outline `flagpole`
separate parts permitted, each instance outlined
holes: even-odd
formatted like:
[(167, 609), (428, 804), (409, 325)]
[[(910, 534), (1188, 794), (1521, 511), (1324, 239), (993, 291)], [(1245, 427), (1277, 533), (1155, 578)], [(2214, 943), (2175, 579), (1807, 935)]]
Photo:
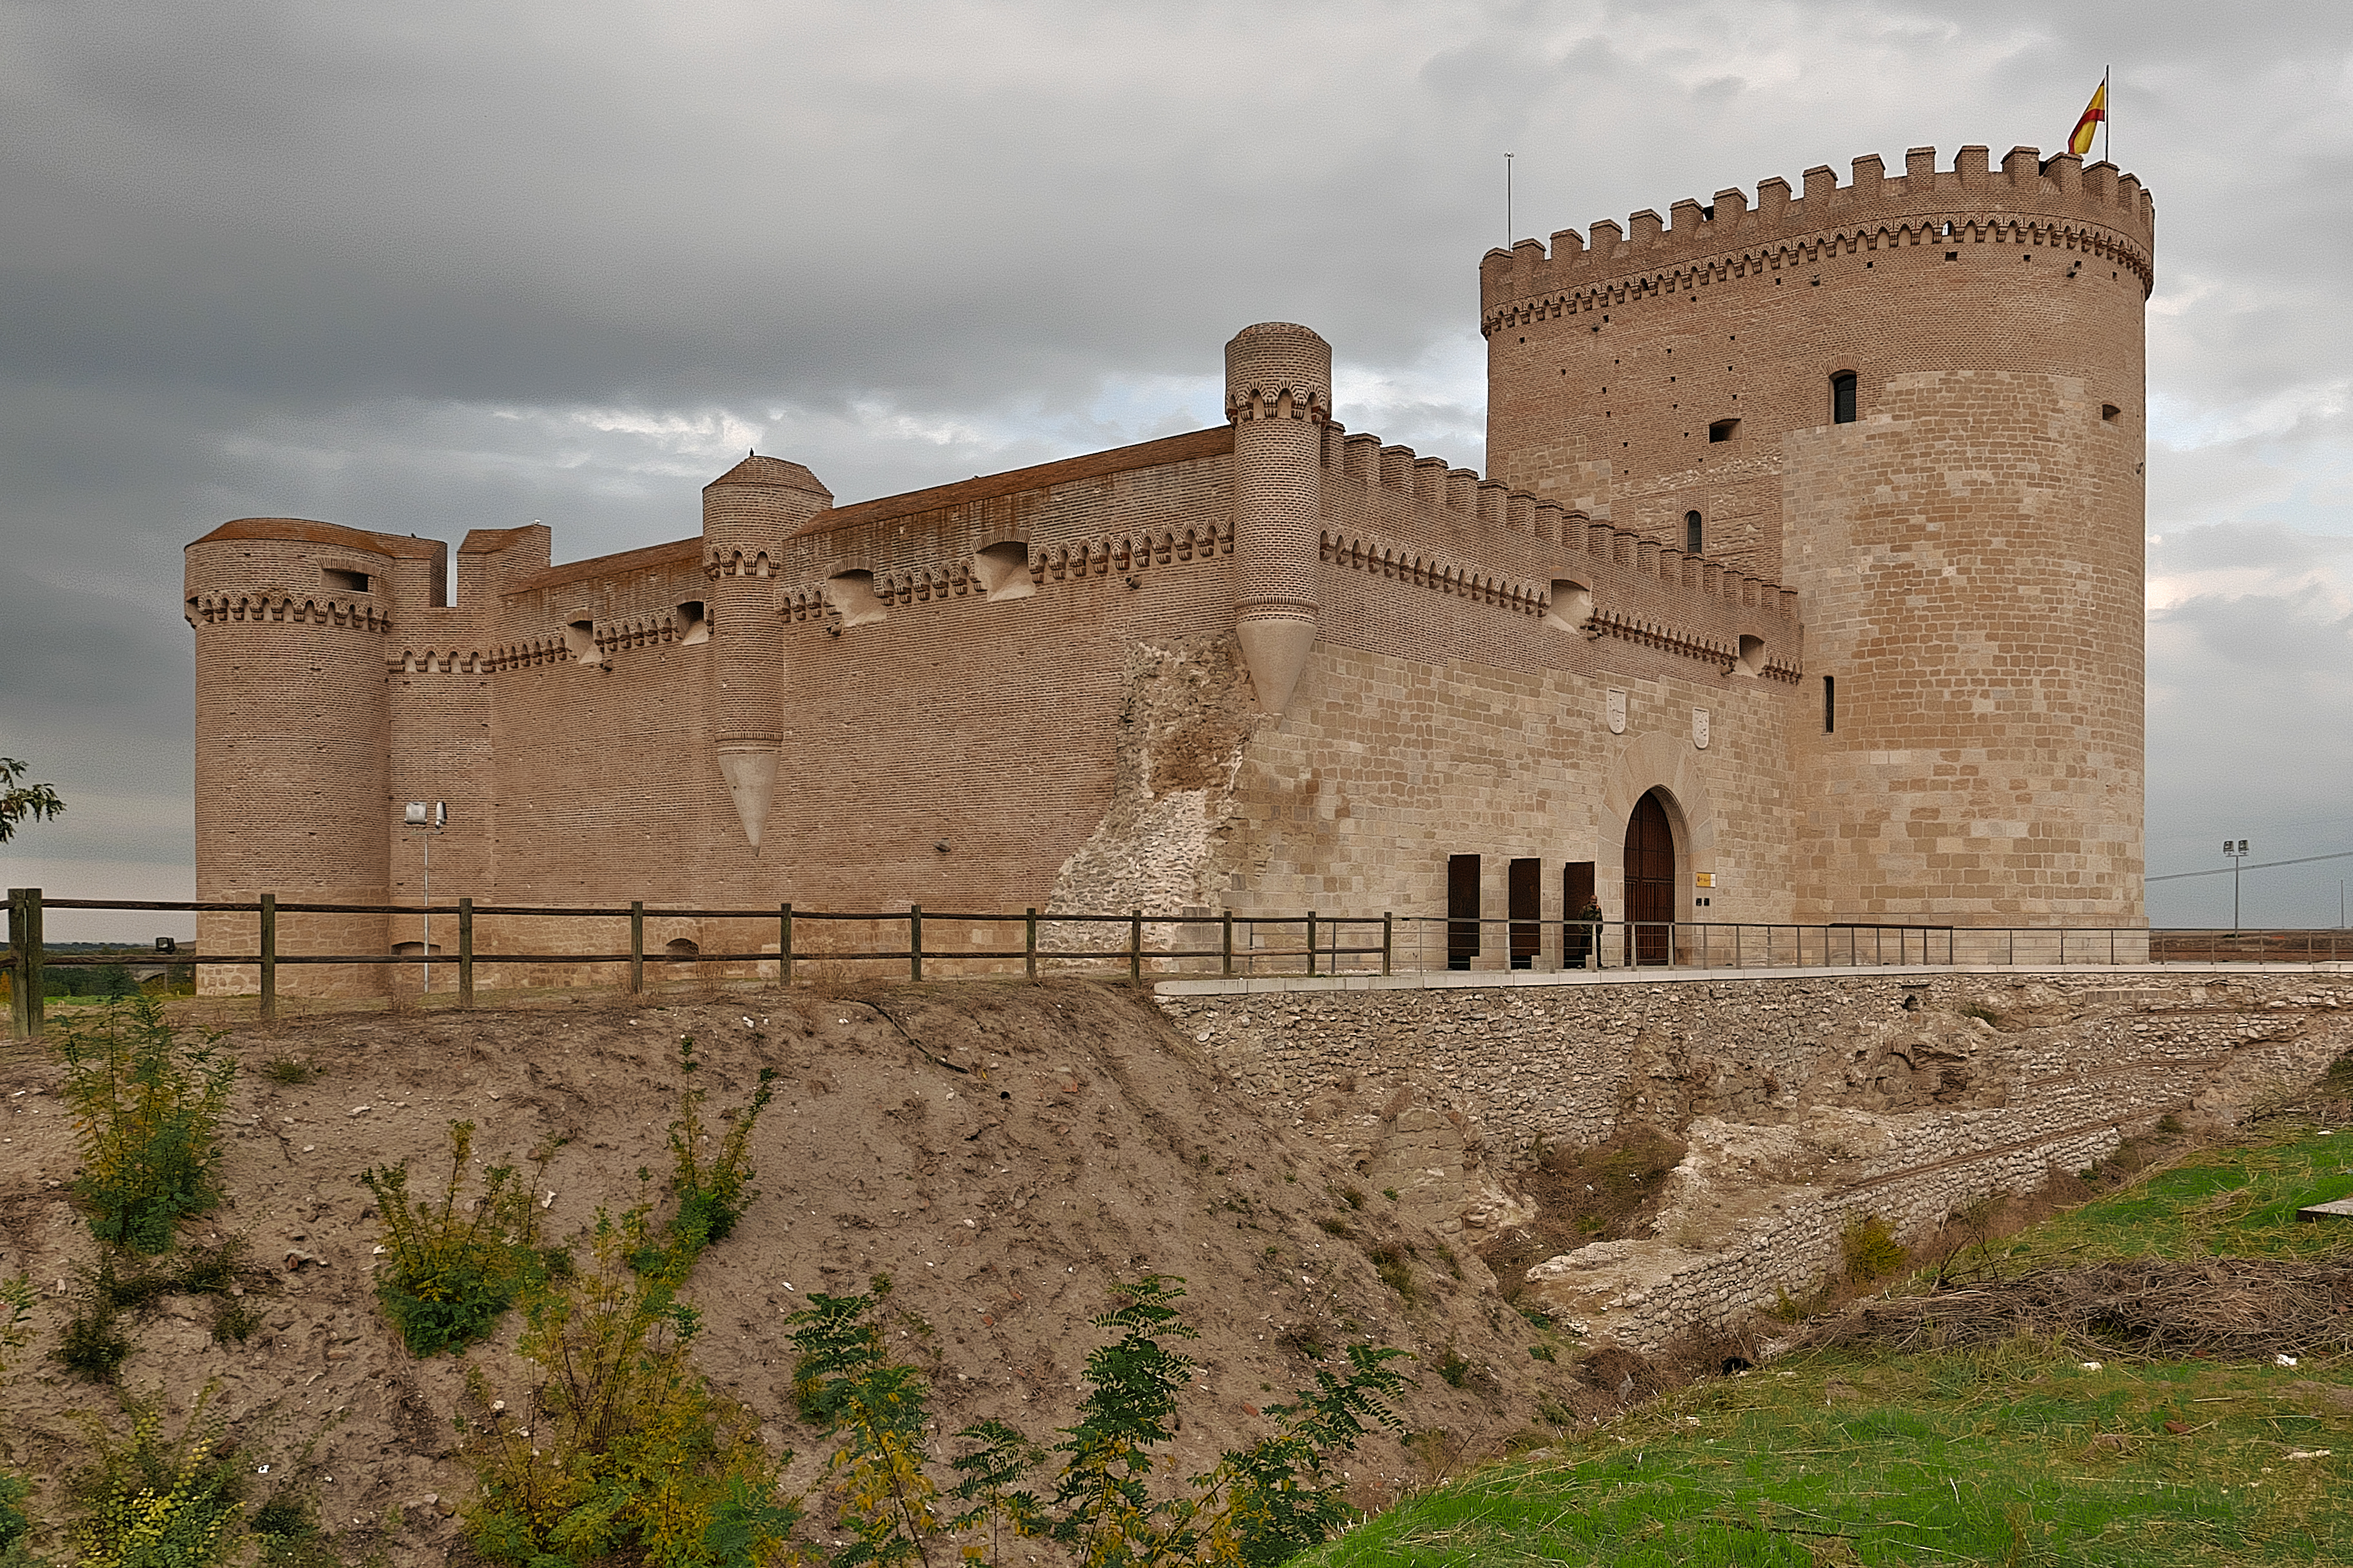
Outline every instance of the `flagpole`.
[(1507, 151), (1504, 153), (1506, 163), (1506, 225), (1505, 249), (1509, 250), (1514, 244), (1513, 225), (1512, 179), (1514, 153)]
[(2111, 67), (2104, 67), (2102, 97), (2103, 102), (2102, 131), (2104, 161), (2113, 163), (2112, 146), (2112, 130), (2114, 105), (2110, 83)]

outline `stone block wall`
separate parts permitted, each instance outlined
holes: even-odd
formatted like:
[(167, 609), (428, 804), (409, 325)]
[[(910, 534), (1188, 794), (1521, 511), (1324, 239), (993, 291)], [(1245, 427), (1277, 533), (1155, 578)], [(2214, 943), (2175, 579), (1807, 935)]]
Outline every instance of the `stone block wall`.
[[(2353, 1047), (2353, 978), (2336, 974), (2018, 972), (1522, 986), (1508, 989), (1333, 991), (1162, 996), (1160, 1006), (1244, 1095), (1294, 1115), (1380, 1186), (1395, 1186), (1432, 1222), (1473, 1242), (1514, 1220), (1510, 1171), (1541, 1146), (1596, 1144), (1636, 1122), (1665, 1129), (1691, 1145), (1661, 1236), (1592, 1247), (1546, 1267), (1540, 1300), (1635, 1342), (1651, 1342), (1690, 1323), (1727, 1319), (1820, 1279), (1849, 1218), (1874, 1213), (1909, 1235), (1988, 1193), (2031, 1189), (2053, 1168), (2081, 1169), (2168, 1112), (2229, 1122), (2268, 1089), (2309, 1079)], [(1432, 1117), (1445, 1118), (1455, 1173), (1410, 1191), (1431, 1163)]]

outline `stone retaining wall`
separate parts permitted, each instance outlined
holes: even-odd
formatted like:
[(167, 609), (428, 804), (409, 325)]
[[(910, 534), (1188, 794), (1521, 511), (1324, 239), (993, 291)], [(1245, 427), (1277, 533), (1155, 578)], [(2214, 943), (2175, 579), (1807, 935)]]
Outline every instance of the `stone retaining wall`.
[(1371, 1189), (1393, 1192), (1410, 1215), (1478, 1245), (1531, 1215), (1510, 1176), (1541, 1144), (1590, 1144), (1638, 1122), (1672, 1132), (1690, 1145), (1657, 1237), (1594, 1245), (1541, 1265), (1528, 1276), (1537, 1299), (1630, 1342), (1649, 1343), (1692, 1323), (1725, 1321), (1815, 1282), (1836, 1261), (1840, 1234), (1852, 1216), (1876, 1213), (1904, 1236), (1932, 1227), (1952, 1210), (1991, 1193), (2031, 1190), (2055, 1168), (2081, 1170), (2169, 1112), (2228, 1123), (2267, 1089), (2307, 1079), (2353, 1046), (2353, 975), (2106, 971), (1802, 977), (1439, 991), (1336, 991), (1161, 997), (1160, 1005), (1245, 1094), (1286, 1110), (1351, 1158)]

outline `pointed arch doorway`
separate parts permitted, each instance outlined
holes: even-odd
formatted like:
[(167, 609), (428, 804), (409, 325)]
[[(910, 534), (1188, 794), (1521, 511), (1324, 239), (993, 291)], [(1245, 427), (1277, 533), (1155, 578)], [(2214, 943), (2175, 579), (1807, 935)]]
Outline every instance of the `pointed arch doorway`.
[(1671, 963), (1677, 875), (1672, 827), (1661, 791), (1652, 788), (1640, 798), (1629, 818), (1624, 843), (1623, 882), (1625, 918), (1630, 924), (1631, 962), (1640, 965)]

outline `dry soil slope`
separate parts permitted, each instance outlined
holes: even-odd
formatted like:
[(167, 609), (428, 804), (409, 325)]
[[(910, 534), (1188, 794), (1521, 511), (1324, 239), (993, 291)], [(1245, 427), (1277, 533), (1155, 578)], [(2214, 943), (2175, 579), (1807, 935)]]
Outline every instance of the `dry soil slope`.
[[(783, 1321), (812, 1290), (859, 1291), (879, 1272), (934, 1332), (904, 1341), (912, 1359), (932, 1363), (943, 1430), (999, 1414), (1041, 1437), (1071, 1417), (1078, 1373), (1112, 1282), (1150, 1269), (1185, 1277), (1201, 1373), (1179, 1441), (1188, 1468), (1264, 1428), (1260, 1408), (1309, 1380), (1302, 1340), (1367, 1337), (1416, 1352), (1409, 1426), (1446, 1439), (1369, 1445), (1350, 1468), (1368, 1505), (1419, 1476), (1435, 1450), (1480, 1455), (1521, 1426), (1538, 1394), (1526, 1331), (1476, 1260), (1399, 1223), (1377, 1193), (1349, 1207), (1351, 1172), (1234, 1094), (1137, 992), (1068, 982), (893, 987), (832, 994), (737, 994), (634, 1004), (566, 997), (535, 1008), (312, 1022), (227, 1038), (245, 1065), (233, 1100), (219, 1230), (243, 1232), (277, 1279), (259, 1333), (242, 1347), (212, 1344), (206, 1303), (176, 1298), (136, 1326), (123, 1384), (184, 1411), (208, 1384), (231, 1421), (267, 1429), (281, 1465), (315, 1431), (312, 1476), (326, 1521), (399, 1563), (444, 1562), (459, 1543), (446, 1510), (469, 1484), (455, 1457), (452, 1418), (462, 1393), (457, 1362), (408, 1358), (387, 1330), (369, 1289), (376, 1230), (355, 1173), (374, 1163), (411, 1160), (420, 1192), (432, 1189), (452, 1120), (474, 1121), (480, 1161), (518, 1163), (552, 1134), (567, 1139), (544, 1173), (549, 1234), (563, 1237), (638, 1196), (638, 1170), (664, 1171), (681, 1035), (696, 1039), (713, 1110), (744, 1102), (764, 1064), (781, 1076), (753, 1146), (762, 1194), (733, 1237), (706, 1256), (689, 1293), (707, 1317), (697, 1362), (813, 1470), (817, 1443), (793, 1422)], [(76, 1159), (53, 1062), (21, 1051), (6, 1060), (0, 1169), (0, 1274), (27, 1268), (45, 1290), (41, 1336), (0, 1397), (0, 1447), (17, 1468), (51, 1479), (70, 1470), (88, 1444), (77, 1410), (113, 1414), (112, 1396), (46, 1361), (69, 1309), (69, 1282), (94, 1248), (66, 1197)], [(1373, 1250), (1409, 1247), (1411, 1300), (1376, 1272)], [(277, 1057), (315, 1060), (317, 1082), (281, 1087), (258, 1070)], [(521, 1371), (496, 1350), (476, 1355), (502, 1393), (520, 1388)], [(1456, 1388), (1436, 1373), (1450, 1351), (1476, 1369)]]

